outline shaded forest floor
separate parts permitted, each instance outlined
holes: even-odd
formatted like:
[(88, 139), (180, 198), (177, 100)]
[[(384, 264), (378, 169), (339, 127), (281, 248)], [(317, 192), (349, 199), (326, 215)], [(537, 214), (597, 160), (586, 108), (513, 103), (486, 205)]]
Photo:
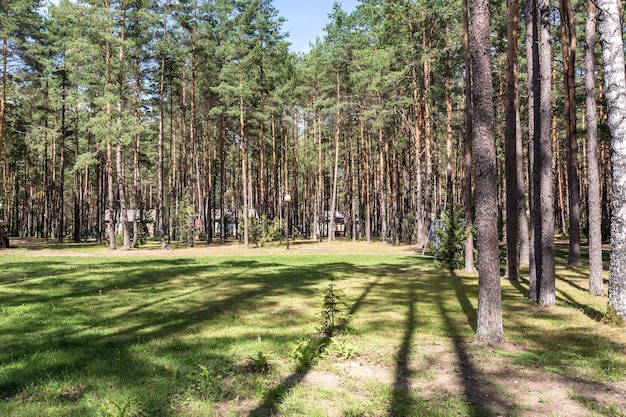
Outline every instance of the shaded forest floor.
[[(161, 251), (155, 243), (141, 249), (112, 251), (94, 243), (54, 245), (37, 241), (11, 240), (12, 248), (0, 254), (0, 415), (15, 416), (445, 416), (626, 416), (626, 332), (600, 323), (607, 298), (587, 295), (586, 267), (566, 268), (566, 252), (558, 252), (557, 306), (542, 310), (527, 301), (527, 284), (502, 280), (504, 326), (507, 342), (497, 347), (474, 343), (477, 300), (477, 275), (443, 272), (430, 259), (419, 256), (415, 248), (341, 241), (332, 244), (297, 241), (289, 251), (277, 246), (246, 250), (236, 244), (207, 246)], [(331, 280), (344, 295), (347, 326), (330, 337), (320, 332), (323, 291)]]

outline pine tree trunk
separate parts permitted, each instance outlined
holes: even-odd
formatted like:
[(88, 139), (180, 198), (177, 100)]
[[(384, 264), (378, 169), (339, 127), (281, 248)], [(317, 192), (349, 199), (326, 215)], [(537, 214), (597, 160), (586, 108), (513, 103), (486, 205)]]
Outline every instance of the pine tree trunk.
[(336, 109), (335, 132), (335, 147), (333, 171), (332, 193), (328, 227), (328, 243), (331, 243), (334, 237), (337, 193), (337, 189), (339, 169), (339, 152), (340, 130), (340, 124), (341, 110), (340, 105), (341, 101), (340, 78), (339, 65), (336, 68)]
[(59, 188), (58, 233), (58, 239), (59, 243), (63, 243), (65, 233), (64, 210), (65, 202), (64, 198), (65, 182), (65, 143), (67, 134), (66, 117), (67, 108), (66, 103), (67, 89), (66, 91), (67, 75), (64, 69), (62, 72), (62, 96), (61, 119), (60, 145), (59, 154)]
[[(249, 247), (249, 219), (248, 180), (248, 166), (245, 133), (244, 104), (244, 98), (242, 94), (239, 99), (240, 115), (239, 114), (240, 129), (241, 151), (242, 182), (243, 210), (244, 234), (244, 246), (247, 250)], [(243, 84), (243, 79), (239, 81)]]
[[(444, 81), (445, 87), (446, 117), (446, 187), (445, 210), (451, 209), (454, 203), (453, 199), (452, 162), (452, 137), (453, 133), (452, 128), (452, 83), (451, 76), (448, 72)], [(449, 67), (447, 70), (452, 71)]]
[[(139, 158), (141, 145), (141, 133), (136, 133), (134, 137), (133, 150), (133, 172), (135, 203), (134, 230), (133, 239), (133, 247), (138, 247), (139, 243), (139, 234), (144, 231), (139, 229), (144, 225), (144, 206)], [(140, 126), (142, 121), (141, 104), (141, 64), (139, 51), (135, 57), (135, 113), (136, 123)]]
[[(107, 190), (108, 196), (107, 203), (108, 205), (109, 219), (107, 232), (109, 240), (109, 250), (116, 250), (116, 219), (114, 201), (114, 183), (113, 174), (112, 139), (109, 137), (112, 126), (112, 111), (110, 102), (107, 99), (106, 110), (106, 119), (109, 130), (106, 134), (106, 160), (107, 182)], [(109, 94), (111, 78), (111, 45), (108, 39), (105, 43), (105, 95)], [(105, 1), (105, 6), (108, 14), (109, 3)]]
[(223, 112), (220, 116), (220, 224), (220, 241), (223, 246), (225, 244), (226, 236), (226, 206), (225, 197), (226, 175), (226, 160), (225, 137), (226, 136), (225, 129), (225, 116)]
[[(564, 187), (564, 181), (563, 166), (561, 162), (561, 156), (559, 138), (557, 127), (557, 119), (556, 114), (552, 113), (551, 132), (552, 149), (554, 157), (553, 158), (553, 162), (556, 178), (556, 184), (558, 199), (557, 209), (560, 220), (558, 224), (560, 234), (564, 235), (567, 233), (566, 228), (566, 216), (567, 218), (565, 199), (566, 199)], [(553, 72), (553, 80), (557, 79), (556, 78)]]
[[(162, 250), (168, 247), (165, 237), (165, 206), (164, 151), (164, 120), (165, 114), (164, 110), (165, 98), (165, 73), (166, 57), (164, 51), (161, 57), (159, 91), (159, 115), (157, 148), (158, 152), (157, 177), (157, 198), (156, 221)], [(167, 36), (167, 27), (168, 0), (166, 0), (164, 8), (163, 25), (163, 41), (165, 41)]]
[[(7, 70), (9, 53), (8, 44), (8, 39), (6, 34), (2, 39), (2, 86), (0, 94), (0, 160), (2, 160), (4, 143), (4, 133), (6, 113), (6, 86), (8, 79), (8, 75)], [(4, 18), (8, 20), (8, 13), (10, 9), (6, 8)]]
[[(81, 171), (77, 169), (74, 172), (73, 203), (74, 207), (73, 220), (74, 227), (73, 234), (73, 241), (78, 244), (81, 240), (81, 226), (82, 222), (81, 217), (81, 190), (80, 181)], [(74, 153), (75, 161), (78, 157), (79, 153), (79, 138), (78, 119), (76, 122), (74, 138)]]
[[(122, 156), (122, 144), (120, 135), (118, 134), (116, 150), (116, 161), (119, 202), (120, 204), (120, 216), (123, 232), (123, 248), (128, 251), (131, 247), (125, 190), (125, 179)], [(121, 119), (122, 109), (122, 103), (124, 92), (123, 84), (125, 79), (124, 68), (124, 58), (125, 52), (124, 48), (125, 34), (125, 17), (123, 14), (121, 25), (120, 43), (118, 56), (119, 60), (119, 73), (118, 84), (119, 92), (117, 104), (118, 117), (117, 122), (118, 128), (118, 132), (122, 132), (123, 128)], [(122, 13), (125, 13), (125, 4), (122, 3)]]
[(474, 261), (474, 242), (472, 211), (472, 144), (473, 116), (471, 92), (472, 91), (471, 74), (471, 60), (469, 40), (469, 19), (468, 0), (463, 0), (464, 53), (465, 63), (465, 121), (464, 144), (464, 168), (463, 189), (464, 203), (465, 231), (468, 236), (464, 248), (464, 270), (468, 273), (476, 273)]
[[(190, 162), (188, 169), (189, 174), (188, 193), (189, 206), (194, 208), (193, 213), (195, 213), (192, 219), (186, 220), (193, 222), (188, 237), (188, 243), (190, 247), (195, 247), (196, 223), (197, 216), (199, 217), (203, 207), (201, 200), (200, 180), (198, 162), (198, 141), (196, 131), (196, 78), (197, 66), (196, 49), (197, 37), (195, 23), (196, 25), (198, 4), (196, 0), (194, 3), (194, 25), (192, 30), (191, 61), (190, 121), (189, 119)], [(184, 216), (189, 216), (186, 212)]]
[(589, 292), (595, 295), (604, 295), (604, 289), (602, 273), (603, 266), (602, 261), (601, 212), (600, 182), (598, 160), (597, 114), (596, 103), (595, 70), (595, 58), (594, 54), (595, 44), (597, 8), (594, 0), (588, 0), (586, 23), (585, 75), (587, 129), (587, 163), (588, 193), (589, 253)]
[(550, 28), (550, 7), (549, 0), (540, 0), (539, 4), (540, 18), (540, 77), (541, 81), (540, 94), (540, 136), (536, 137), (534, 169), (535, 169), (536, 191), (538, 200), (540, 221), (538, 230), (535, 230), (535, 253), (537, 265), (537, 277), (536, 300), (542, 306), (554, 305), (555, 299), (554, 216), (554, 179), (551, 136), (551, 61)]
[[(426, 239), (431, 226), (432, 221), (433, 201), (433, 171), (432, 142), (432, 130), (430, 104), (429, 100), (431, 83), (431, 73), (429, 60), (425, 60), (423, 66), (424, 88), (424, 92), (422, 96), (423, 103), (424, 139), (424, 149), (425, 171), (424, 182), (426, 186), (424, 190), (424, 211), (423, 215), (424, 221), (424, 229)], [(428, 50), (429, 46), (429, 42), (427, 42), (425, 31), (422, 44), (423, 50)]]
[(519, 271), (519, 252), (518, 239), (519, 233), (518, 189), (519, 183), (517, 165), (517, 144), (518, 140), (517, 117), (519, 110), (517, 70), (517, 48), (519, 0), (508, 0), (507, 39), (507, 65), (505, 99), (505, 165), (506, 187), (506, 220), (507, 276), (509, 280), (516, 281), (520, 280)]
[(387, 176), (385, 168), (385, 157), (386, 153), (383, 145), (384, 137), (382, 128), (378, 128), (379, 153), (378, 157), (378, 167), (379, 189), (378, 187), (380, 210), (380, 224), (381, 230), (380, 234), (383, 243), (388, 243), (388, 215), (387, 192)]
[(568, 265), (580, 266), (581, 262), (580, 233), (580, 196), (578, 170), (577, 116), (576, 111), (575, 68), (576, 47), (577, 43), (576, 36), (576, 29), (572, 7), (570, 0), (560, 0), (561, 29), (560, 27), (562, 48), (564, 90), (565, 102), (565, 117), (567, 140), (568, 194), (569, 216), (569, 240)]
[(609, 271), (609, 286), (608, 293), (607, 318), (624, 322), (626, 318), (626, 185), (624, 187), (626, 171), (626, 82), (622, 30), (620, 19), (620, 10), (615, 0), (598, 0), (597, 5), (599, 11), (599, 28), (604, 66), (606, 103), (608, 111), (608, 123), (611, 136), (612, 189), (611, 248)]
[(471, 0), (471, 43), (473, 87), (472, 94), (475, 112), (474, 129), (474, 146), (476, 185), (476, 211), (479, 281), (478, 316), (476, 340), (488, 343), (499, 343), (504, 341), (500, 286), (498, 237), (497, 228), (497, 174), (494, 123), (493, 91), (490, 49), (490, 33), (488, 0)]
[(264, 93), (260, 92), (260, 112), (261, 116), (259, 122), (259, 206), (259, 214), (262, 215), (267, 214), (267, 204), (266, 200), (267, 192), (266, 188), (265, 161), (265, 139), (264, 135), (265, 129), (265, 120), (264, 97)]
[(369, 144), (365, 130), (365, 120), (363, 112), (361, 118), (361, 141), (362, 163), (362, 168), (364, 175), (361, 176), (362, 184), (362, 196), (363, 194), (365, 216), (364, 220), (365, 234), (367, 243), (371, 243), (371, 217), (370, 194), (370, 172), (369, 161), (370, 157), (369, 152)]
[(540, 225), (540, 218), (538, 201), (537, 184), (538, 178), (535, 177), (535, 145), (540, 135), (540, 122), (541, 118), (539, 101), (540, 91), (539, 53), (538, 38), (537, 0), (525, 0), (524, 10), (525, 14), (527, 67), (528, 79), (528, 132), (529, 176), (530, 216), (531, 226), (529, 230), (529, 296), (530, 300), (536, 300), (536, 295), (538, 256), (535, 251), (537, 238), (536, 232)]

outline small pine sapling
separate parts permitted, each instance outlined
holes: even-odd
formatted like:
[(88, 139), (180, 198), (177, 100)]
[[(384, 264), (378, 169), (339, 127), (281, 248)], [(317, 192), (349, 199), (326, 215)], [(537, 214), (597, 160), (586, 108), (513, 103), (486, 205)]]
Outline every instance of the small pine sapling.
[(323, 291), (323, 301), (321, 315), (322, 316), (321, 321), (320, 332), (327, 337), (332, 337), (336, 330), (344, 328), (347, 322), (344, 312), (347, 306), (344, 293), (336, 287), (335, 283), (331, 280), (330, 282)]

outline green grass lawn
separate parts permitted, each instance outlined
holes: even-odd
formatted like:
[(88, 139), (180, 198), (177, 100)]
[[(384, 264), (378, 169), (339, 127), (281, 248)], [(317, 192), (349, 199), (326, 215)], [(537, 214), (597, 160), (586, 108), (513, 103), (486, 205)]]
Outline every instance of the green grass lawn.
[[(461, 381), (490, 380), (509, 406), (507, 415), (522, 415), (527, 406), (496, 386), (498, 380), (478, 372), (472, 360), (503, 361), (515, 369), (534, 368), (571, 382), (583, 381), (603, 387), (626, 380), (626, 344), (623, 333), (599, 324), (607, 300), (586, 295), (584, 269), (572, 270), (559, 266), (558, 305), (543, 311), (526, 302), (527, 284), (502, 282), (506, 346), (486, 347), (472, 342), (476, 320), (477, 276), (444, 272), (406, 248), (360, 250), (358, 245), (339, 252), (336, 245), (320, 250), (300, 250), (297, 245), (290, 251), (267, 249), (220, 253), (218, 249), (163, 253), (142, 252), (139, 256), (103, 256), (89, 249), (51, 255), (39, 250), (0, 253), (0, 416), (384, 416), (496, 416), (492, 402), (470, 395), (471, 387), (454, 392), (428, 387), (436, 382), (438, 354), (443, 346), (455, 357), (450, 373), (459, 375)], [(348, 326), (328, 339), (319, 333), (323, 292), (331, 279), (345, 295)], [(626, 409), (592, 402), (586, 407), (591, 415), (625, 415)], [(582, 404), (588, 397), (570, 395)]]

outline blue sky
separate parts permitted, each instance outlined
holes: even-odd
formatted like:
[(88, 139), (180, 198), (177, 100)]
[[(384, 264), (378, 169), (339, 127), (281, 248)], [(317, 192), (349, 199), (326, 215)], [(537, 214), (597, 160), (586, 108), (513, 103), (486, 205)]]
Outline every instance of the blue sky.
[[(314, 43), (317, 36), (322, 39), (324, 35), (324, 28), (328, 22), (328, 15), (331, 11), (335, 0), (274, 0), (273, 3), (278, 10), (280, 15), (286, 19), (282, 31), (290, 33), (288, 40), (291, 44), (291, 50), (295, 52), (302, 52), (306, 53), (310, 50), (309, 43)], [(349, 13), (355, 9), (360, 0), (337, 0), (341, 5), (343, 10)]]

